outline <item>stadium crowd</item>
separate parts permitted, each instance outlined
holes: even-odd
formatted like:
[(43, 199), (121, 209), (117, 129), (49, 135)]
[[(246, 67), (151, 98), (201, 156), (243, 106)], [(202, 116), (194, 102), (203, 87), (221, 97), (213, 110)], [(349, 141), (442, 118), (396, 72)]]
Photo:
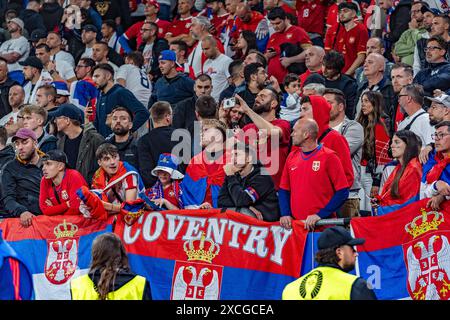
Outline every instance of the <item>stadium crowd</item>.
[(313, 230), (317, 221), (327, 218), (379, 215), (388, 207), (400, 206), (422, 198), (430, 198), (428, 205), (435, 209), (450, 198), (450, 77), (449, 49), (450, 9), (448, 1), (338, 0), (177, 0), (63, 0), (25, 1), (1, 0), (0, 5), (0, 166), (0, 218), (18, 217), (24, 227), (30, 226), (37, 215), (83, 215), (88, 218), (105, 219), (108, 215), (121, 214), (130, 225), (138, 218), (136, 207), (157, 210), (228, 208), (263, 221), (279, 221), (284, 228), (291, 228), (292, 219), (306, 221), (306, 228)]

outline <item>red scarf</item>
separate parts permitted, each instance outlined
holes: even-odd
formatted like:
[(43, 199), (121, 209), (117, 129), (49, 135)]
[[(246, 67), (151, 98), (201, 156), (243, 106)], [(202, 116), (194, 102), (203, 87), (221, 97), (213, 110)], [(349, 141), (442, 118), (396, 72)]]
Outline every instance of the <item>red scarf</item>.
[(113, 181), (119, 178), (128, 172), (124, 166), (122, 161), (119, 161), (119, 166), (117, 171), (112, 177), (108, 179), (105, 172), (102, 168), (99, 168), (96, 172), (93, 178), (92, 185), (92, 189), (103, 189), (107, 186), (110, 181)]
[(450, 157), (448, 156), (444, 156), (441, 152), (437, 152), (435, 156), (436, 163), (433, 167), (428, 173), (426, 179), (428, 184), (430, 184), (439, 179), (442, 173), (447, 165), (450, 164)]

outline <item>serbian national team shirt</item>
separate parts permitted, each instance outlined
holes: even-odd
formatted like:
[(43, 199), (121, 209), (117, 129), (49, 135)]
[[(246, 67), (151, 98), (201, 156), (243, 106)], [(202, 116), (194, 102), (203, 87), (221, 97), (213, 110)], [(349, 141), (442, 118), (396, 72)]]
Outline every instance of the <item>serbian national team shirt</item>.
[(192, 21), (192, 16), (185, 18), (178, 18), (173, 20), (170, 26), (167, 31), (167, 32), (171, 37), (175, 37), (181, 35), (181, 34), (185, 34), (189, 35), (190, 33), (190, 28)]
[(315, 0), (311, 2), (301, 1), (297, 1), (296, 5), (297, 9), (298, 26), (302, 27), (306, 32), (315, 33), (319, 33), (322, 37), (324, 34), (324, 26), (326, 10), (326, 6), (324, 5), (322, 0)]
[(405, 118), (405, 116), (401, 110), (400, 104), (398, 104), (396, 112), (394, 127), (395, 131), (397, 131), (398, 126), (400, 122), (402, 122)]
[[(247, 144), (248, 143), (258, 151), (258, 159), (267, 170), (272, 177), (276, 190), (278, 190), (284, 165), (289, 152), (289, 144), (291, 129), (289, 122), (281, 119), (276, 119), (270, 122), (271, 124), (278, 127), (282, 130), (282, 136), (279, 142), (278, 148), (274, 148), (273, 151), (279, 154), (272, 159), (272, 151), (271, 138), (260, 132), (256, 125), (252, 123), (245, 126), (243, 130), (248, 138)], [(265, 150), (267, 145), (267, 153)]]
[(290, 204), (293, 217), (298, 220), (304, 220), (310, 215), (316, 214), (327, 205), (334, 195), (336, 191), (347, 188), (348, 183), (341, 162), (335, 152), (321, 145), (317, 149), (308, 154), (304, 154), (299, 148), (290, 153), (285, 163), (283, 173), (280, 184), (280, 189), (290, 191)]
[(277, 55), (269, 60), (268, 69), (268, 74), (276, 77), (279, 83), (282, 83), (285, 76), (288, 72), (287, 69), (282, 66), (280, 61), (281, 53), (281, 45), (284, 43), (289, 43), (301, 45), (302, 44), (311, 44), (311, 40), (305, 30), (299, 27), (295, 26), (290, 26), (282, 32), (276, 32), (270, 36), (268, 43), (267, 48), (273, 48), (277, 54)]
[[(124, 34), (128, 40), (136, 38), (137, 49), (138, 48), (139, 48), (142, 43), (142, 36), (141, 29), (145, 21), (139, 21), (134, 24), (129, 28), (127, 30)], [(158, 38), (164, 38), (165, 35), (167, 31), (171, 24), (169, 21), (162, 20), (160, 19), (156, 19), (155, 23), (157, 24), (158, 28)]]
[(239, 17), (236, 20), (237, 32), (232, 35), (237, 38), (242, 31), (246, 30), (250, 31), (255, 32), (260, 22), (265, 17), (260, 13), (252, 10), (252, 14), (251, 19), (248, 23), (242, 21)]
[(351, 29), (347, 31), (343, 25), (338, 25), (329, 29), (326, 34), (325, 43), (325, 51), (335, 50), (343, 54), (345, 59), (345, 66), (342, 72), (345, 73), (351, 66), (356, 59), (358, 54), (362, 53), (366, 53), (366, 44), (368, 40), (368, 29), (362, 24), (355, 21), (355, 26)]
[(215, 27), (215, 31), (214, 35), (219, 36), (227, 23), (228, 19), (230, 15), (231, 14), (227, 13), (219, 16), (215, 14), (211, 20), (211, 24)]
[[(109, 189), (105, 192), (108, 199), (108, 202), (113, 203), (121, 203), (126, 200), (126, 196), (125, 195), (127, 190), (136, 189), (138, 189), (138, 180), (136, 175), (134, 174), (130, 174), (121, 181), (115, 184)], [(107, 184), (111, 182), (113, 181), (107, 181)], [(120, 199), (116, 196), (118, 195), (121, 199)], [(112, 189), (114, 188), (115, 192)]]

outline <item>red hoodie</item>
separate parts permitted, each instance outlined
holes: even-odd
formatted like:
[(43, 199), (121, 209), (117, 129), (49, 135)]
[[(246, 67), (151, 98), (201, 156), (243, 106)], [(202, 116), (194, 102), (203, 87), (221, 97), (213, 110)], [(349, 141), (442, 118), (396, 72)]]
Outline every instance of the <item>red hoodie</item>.
[[(344, 136), (343, 136), (335, 130), (330, 130), (320, 142), (326, 147), (336, 152), (342, 164), (348, 183), (348, 188), (352, 187), (354, 180), (354, 175), (349, 146), (347, 141)], [(319, 127), (318, 138), (320, 138), (325, 131), (330, 128), (329, 124), (330, 118), (331, 105), (321, 96), (309, 96), (310, 101), (311, 101), (313, 116)]]

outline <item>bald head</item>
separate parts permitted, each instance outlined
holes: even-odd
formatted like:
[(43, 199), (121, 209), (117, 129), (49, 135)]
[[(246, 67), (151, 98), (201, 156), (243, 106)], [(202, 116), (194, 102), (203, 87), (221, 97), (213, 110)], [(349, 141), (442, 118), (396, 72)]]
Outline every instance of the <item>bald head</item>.
[(292, 139), (293, 145), (301, 147), (311, 142), (316, 143), (317, 141), (318, 133), (319, 129), (317, 123), (314, 119), (307, 118), (303, 118), (299, 120), (294, 124), (292, 135)]
[(308, 48), (307, 48), (305, 52), (305, 64), (306, 66), (309, 70), (314, 72), (320, 70), (322, 65), (323, 59), (325, 55), (325, 52), (323, 48), (318, 46), (312, 46)]
[(383, 55), (385, 50), (384, 47), (382, 39), (381, 39), (377, 37), (373, 37), (368, 40), (366, 46), (366, 50), (367, 54), (376, 53)]
[(383, 74), (385, 69), (385, 59), (381, 54), (375, 53), (370, 53), (366, 58), (364, 64), (364, 75), (369, 78), (371, 77), (378, 76)]

